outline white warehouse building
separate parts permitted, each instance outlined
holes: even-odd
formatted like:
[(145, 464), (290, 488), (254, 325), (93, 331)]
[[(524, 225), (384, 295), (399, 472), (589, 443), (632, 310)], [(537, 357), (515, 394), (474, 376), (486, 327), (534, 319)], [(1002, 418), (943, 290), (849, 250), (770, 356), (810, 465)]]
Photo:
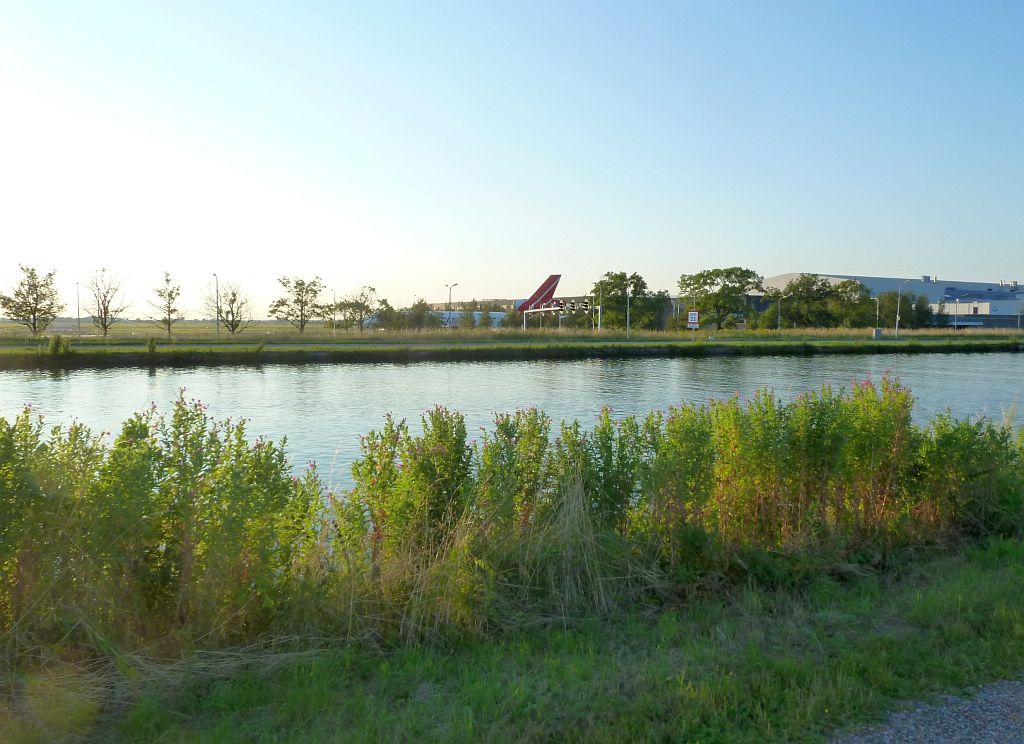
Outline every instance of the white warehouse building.
[[(938, 311), (942, 303), (951, 325), (955, 322), (957, 326), (992, 327), (1020, 327), (1021, 304), (1024, 299), (1024, 288), (1018, 280), (991, 282), (977, 282), (940, 279), (928, 274), (916, 279), (836, 274), (817, 274), (823, 278), (836, 282), (847, 280), (856, 280), (865, 286), (873, 298), (884, 292), (902, 291), (926, 296), (933, 311)], [(791, 281), (799, 277), (799, 273), (787, 273), (763, 279), (764, 288), (782, 289)]]

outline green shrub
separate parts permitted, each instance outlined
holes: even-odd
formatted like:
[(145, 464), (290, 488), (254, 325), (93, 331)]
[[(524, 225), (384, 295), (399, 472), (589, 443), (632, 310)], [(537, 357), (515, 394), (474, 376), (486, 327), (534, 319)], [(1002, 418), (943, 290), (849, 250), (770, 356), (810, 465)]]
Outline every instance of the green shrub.
[(493, 427), (470, 447), (462, 414), (438, 407), (424, 413), (418, 434), (390, 416), (362, 439), (349, 494), (325, 494), (313, 468), (294, 478), (282, 446), (249, 438), (244, 422), (212, 421), (203, 405), (179, 399), (165, 417), (150, 409), (129, 419), (112, 441), (79, 425), (48, 429), (28, 410), (0, 425), (0, 641), (5, 663), (41, 646), (91, 654), (138, 648), (170, 655), (294, 634), (389, 643), (445, 642), (461, 636), (603, 612), (636, 601), (664, 601), (730, 583), (783, 587), (801, 586), (832, 567), (841, 572), (884, 568), (893, 549), (1020, 536), (1024, 522), (1024, 433), (986, 421), (959, 421), (944, 413), (923, 427), (912, 424), (912, 396), (895, 380), (836, 393), (827, 387), (785, 404), (772, 394), (672, 407), (666, 413), (615, 419), (607, 408), (589, 432), (577, 422), (563, 422), (555, 433), (550, 418), (534, 408), (495, 416)]

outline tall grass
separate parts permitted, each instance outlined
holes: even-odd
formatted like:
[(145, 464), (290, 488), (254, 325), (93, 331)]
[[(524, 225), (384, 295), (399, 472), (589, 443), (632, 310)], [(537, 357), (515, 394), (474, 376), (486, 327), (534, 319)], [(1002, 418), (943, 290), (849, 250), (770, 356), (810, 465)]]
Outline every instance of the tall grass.
[(165, 417), (150, 409), (131, 418), (113, 440), (77, 424), (49, 429), (30, 411), (0, 423), (0, 651), (7, 668), (28, 663), (42, 651), (64, 657), (122, 660), (128, 653), (179, 659), (194, 652), (293, 636), (379, 644), (442, 643), (530, 624), (569, 623), (634, 602), (665, 603), (727, 583), (797, 585), (819, 572), (883, 568), (903, 548), (953, 545), (994, 535), (1018, 536), (1024, 523), (1024, 436), (1006, 425), (938, 416), (925, 428), (911, 423), (912, 397), (898, 382), (887, 379), (838, 392), (827, 387), (785, 404), (768, 392), (617, 420), (606, 410), (589, 431), (575, 421), (558, 427), (536, 408), (495, 415), (493, 427), (471, 444), (461, 414), (438, 407), (425, 413), (417, 430), (390, 417), (361, 440), (362, 456), (353, 467), (354, 489), (343, 495), (325, 493), (313, 469), (293, 478), (281, 444), (249, 439), (243, 422), (214, 422), (200, 403), (180, 399)]

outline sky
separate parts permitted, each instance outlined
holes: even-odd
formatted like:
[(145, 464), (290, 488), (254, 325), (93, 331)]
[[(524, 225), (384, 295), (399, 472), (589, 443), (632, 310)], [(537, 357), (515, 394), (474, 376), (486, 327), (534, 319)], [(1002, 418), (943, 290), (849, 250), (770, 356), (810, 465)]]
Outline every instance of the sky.
[(19, 263), (54, 271), (65, 303), (101, 269), (120, 278), (133, 316), (143, 317), (165, 270), (182, 286), (185, 314), (198, 318), (214, 275), (253, 296), (259, 316), (278, 293), (278, 276), (319, 277), (338, 298), (368, 284), (398, 307), (420, 297), (440, 303), (454, 282), (453, 299), (527, 297), (549, 273), (563, 274), (559, 294), (584, 294), (605, 271), (639, 272), (653, 289), (675, 290), (679, 274), (741, 264), (766, 276), (793, 271), (979, 280), (1024, 279), (1024, 2), (407, 2), (68, 2), (0, 0), (0, 291), (9, 292), (19, 278)]

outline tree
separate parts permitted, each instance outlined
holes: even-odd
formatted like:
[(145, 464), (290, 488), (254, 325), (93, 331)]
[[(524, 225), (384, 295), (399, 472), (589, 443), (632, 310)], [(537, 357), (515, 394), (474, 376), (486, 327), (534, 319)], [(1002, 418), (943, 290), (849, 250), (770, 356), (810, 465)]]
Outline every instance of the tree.
[(763, 278), (752, 270), (736, 266), (727, 268), (705, 270), (694, 274), (681, 274), (678, 285), (681, 296), (693, 298), (704, 315), (705, 322), (724, 327), (735, 322), (737, 316), (743, 313), (746, 305), (746, 295), (751, 291), (761, 289)]
[(440, 327), (442, 323), (439, 317), (430, 312), (429, 305), (421, 298), (417, 298), (415, 302), (408, 308), (404, 311), (407, 327), (412, 330), (421, 330)]
[(480, 321), (480, 328), (489, 329), (493, 326), (493, 317), (489, 307), (485, 307), (481, 310)]
[(151, 300), (150, 304), (159, 311), (160, 315), (155, 321), (166, 330), (168, 337), (170, 337), (173, 324), (183, 319), (183, 315), (176, 305), (178, 299), (180, 295), (180, 286), (173, 283), (170, 274), (165, 271), (163, 284), (154, 290), (157, 297), (156, 303)]
[(785, 297), (783, 301), (783, 312), (789, 325), (804, 328), (821, 328), (835, 325), (829, 306), (829, 300), (834, 297), (833, 287), (830, 281), (815, 274), (803, 273), (787, 283), (781, 294)]
[(54, 286), (55, 271), (51, 271), (41, 278), (34, 268), (18, 265), (23, 276), (11, 295), (0, 294), (0, 307), (9, 319), (25, 326), (36, 336), (43, 331), (53, 322), (64, 307)]
[(924, 326), (934, 322), (933, 313), (927, 301), (926, 295), (917, 295), (908, 291), (898, 293), (893, 290), (879, 293), (879, 300), (881, 323), (888, 327), (894, 327), (897, 312), (899, 308), (901, 328), (915, 328)]
[(914, 300), (912, 312), (910, 314), (911, 321), (908, 327), (918, 328), (922, 328), (934, 322), (934, 314), (931, 308), (926, 295), (922, 294), (916, 296)]
[(376, 327), (388, 330), (400, 330), (406, 327), (406, 319), (404, 314), (395, 309), (386, 299), (381, 299), (378, 304), (378, 309), (376, 315)]
[(278, 281), (286, 291), (286, 295), (274, 301), (269, 308), (269, 314), (275, 318), (285, 320), (298, 329), (299, 333), (303, 333), (306, 326), (312, 318), (321, 317), (324, 313), (324, 307), (318, 304), (318, 297), (325, 287), (319, 277), (315, 277), (311, 280), (306, 280), (299, 278), (281, 277)]
[(368, 286), (363, 286), (345, 297), (337, 303), (336, 309), (347, 322), (347, 326), (357, 326), (361, 334), (366, 324), (376, 311), (378, 307), (378, 300), (375, 288)]
[(668, 296), (666, 292), (652, 293), (643, 277), (636, 273), (628, 275), (624, 272), (608, 272), (592, 286), (596, 304), (602, 304), (602, 326), (609, 328), (626, 328), (626, 294), (629, 293), (630, 327), (635, 328), (656, 328), (660, 324), (664, 309), (668, 302)]
[(874, 305), (868, 288), (857, 280), (847, 279), (832, 285), (830, 295), (826, 302), (828, 311), (832, 318), (834, 325), (839, 325), (850, 328), (867, 327), (874, 327)]
[(251, 299), (242, 292), (238, 286), (230, 283), (225, 283), (218, 298), (215, 292), (207, 295), (205, 304), (207, 312), (214, 316), (227, 330), (232, 335), (243, 332), (252, 320)]
[(124, 311), (127, 305), (123, 303), (123, 296), (119, 297), (121, 293), (120, 279), (106, 274), (106, 269), (102, 269), (89, 281), (88, 288), (92, 296), (92, 309), (90, 313), (93, 323), (101, 332), (103, 337), (107, 336), (110, 328), (113, 324)]

